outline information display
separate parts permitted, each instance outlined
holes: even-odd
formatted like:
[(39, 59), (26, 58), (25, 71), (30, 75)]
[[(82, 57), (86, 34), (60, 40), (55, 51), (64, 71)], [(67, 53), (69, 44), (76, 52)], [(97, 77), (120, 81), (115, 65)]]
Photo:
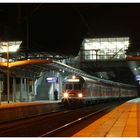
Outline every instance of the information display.
[(58, 77), (47, 77), (46, 79), (47, 83), (58, 83)]

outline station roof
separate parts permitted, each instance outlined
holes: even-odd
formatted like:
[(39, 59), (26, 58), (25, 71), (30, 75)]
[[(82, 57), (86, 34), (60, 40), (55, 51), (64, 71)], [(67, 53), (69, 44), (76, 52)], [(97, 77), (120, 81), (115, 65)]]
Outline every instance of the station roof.
[(52, 60), (53, 59), (32, 59), (30, 60), (20, 60), (22, 61), (10, 62), (7, 66), (7, 62), (1, 62), (0, 64), (0, 68), (1, 72), (7, 73), (7, 67), (9, 68), (10, 72), (10, 76), (13, 77), (20, 77), (32, 79), (36, 79), (40, 77), (42, 73), (46, 72), (47, 71), (51, 71), (53, 70), (61, 72), (65, 71), (67, 73), (73, 73), (82, 74), (86, 74), (86, 73), (78, 69), (72, 67), (60, 62)]
[(33, 79), (37, 79), (40, 76), (41, 72), (45, 72), (49, 70), (55, 70), (57, 69), (58, 71), (58, 68), (54, 67), (53, 62), (51, 59), (45, 60), (47, 59), (42, 60), (38, 59), (33, 59), (31, 60), (24, 60), (13, 62), (12, 62), (7, 65), (7, 62), (2, 62), (0, 63), (1, 71), (5, 73), (7, 72), (7, 67), (9, 64), (9, 68), (11, 77), (21, 77)]

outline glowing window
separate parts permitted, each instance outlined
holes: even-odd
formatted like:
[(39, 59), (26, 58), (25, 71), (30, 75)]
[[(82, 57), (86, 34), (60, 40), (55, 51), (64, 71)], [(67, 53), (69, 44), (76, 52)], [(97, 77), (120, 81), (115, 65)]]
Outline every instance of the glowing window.
[(83, 47), (82, 50), (84, 50), (82, 55), (85, 60), (100, 59), (124, 59), (126, 58), (125, 51), (128, 47), (129, 43), (129, 37), (119, 37), (117, 38), (102, 38), (88, 39), (84, 39), (83, 43)]

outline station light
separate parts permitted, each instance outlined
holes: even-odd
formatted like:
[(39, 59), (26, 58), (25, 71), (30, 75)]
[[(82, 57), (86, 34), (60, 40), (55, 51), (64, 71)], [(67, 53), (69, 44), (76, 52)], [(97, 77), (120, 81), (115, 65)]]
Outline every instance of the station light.
[(21, 44), (23, 42), (21, 41), (12, 41), (8, 42), (4, 41), (6, 42), (0, 42), (0, 52), (5, 53), (3, 52), (7, 52), (7, 50), (10, 52), (16, 52)]
[(75, 79), (77, 77), (74, 75), (73, 74), (72, 79)]
[(138, 68), (134, 68), (135, 72), (137, 69)]
[(75, 75), (72, 75), (72, 78), (68, 79), (67, 78), (67, 82), (79, 82), (80, 80), (78, 78), (77, 79)]
[(79, 79), (69, 79), (66, 81), (71, 82), (79, 82)]

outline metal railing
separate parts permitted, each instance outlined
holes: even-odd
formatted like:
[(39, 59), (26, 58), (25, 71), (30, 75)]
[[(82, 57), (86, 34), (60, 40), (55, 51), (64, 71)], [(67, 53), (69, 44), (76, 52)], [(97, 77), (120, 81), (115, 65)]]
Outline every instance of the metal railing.
[(100, 60), (122, 60), (126, 59), (126, 55), (121, 53), (118, 53), (122, 50), (120, 49), (119, 51), (115, 52), (110, 52), (103, 54), (102, 53), (98, 51), (99, 52), (95, 53), (95, 50), (80, 50), (80, 59), (81, 61), (85, 61), (88, 60), (86, 61), (91, 60), (96, 61), (97, 59)]

